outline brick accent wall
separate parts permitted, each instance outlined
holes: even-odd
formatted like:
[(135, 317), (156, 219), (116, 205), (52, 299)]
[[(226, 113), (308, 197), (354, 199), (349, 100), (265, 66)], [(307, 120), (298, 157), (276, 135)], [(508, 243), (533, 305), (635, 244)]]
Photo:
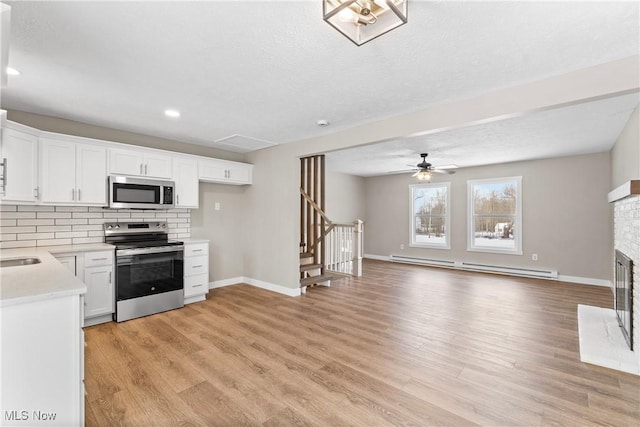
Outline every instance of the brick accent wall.
[(638, 355), (640, 362), (640, 196), (636, 195), (619, 200), (614, 203), (614, 246), (633, 260), (634, 276), (633, 305), (633, 330), (634, 350)]
[(151, 210), (110, 209), (100, 207), (60, 206), (0, 205), (0, 249), (26, 247), (64, 245), (104, 242), (103, 222), (130, 222), (162, 220), (168, 223), (170, 239), (189, 238), (191, 231), (191, 215), (189, 209)]

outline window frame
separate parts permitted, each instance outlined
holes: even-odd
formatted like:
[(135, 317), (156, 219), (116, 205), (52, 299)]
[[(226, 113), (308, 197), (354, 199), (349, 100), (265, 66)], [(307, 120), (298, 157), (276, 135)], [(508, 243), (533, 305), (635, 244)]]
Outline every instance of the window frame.
[[(409, 185), (409, 225), (410, 247), (421, 248), (451, 250), (451, 182), (439, 182), (437, 183), (429, 183), (413, 184)], [(437, 215), (444, 218), (445, 224), (445, 243), (428, 243), (416, 242), (414, 203), (414, 198), (415, 190), (419, 188), (442, 188), (443, 186), (446, 190), (446, 206), (444, 215)]]
[[(522, 192), (522, 176), (507, 177), (471, 180), (467, 180), (467, 203), (468, 207), (467, 212), (467, 251), (476, 252), (494, 253), (514, 255), (523, 255), (522, 247), (523, 239), (522, 206), (523, 193)], [(475, 245), (475, 235), (474, 192), (474, 187), (479, 184), (498, 184), (511, 183), (515, 181), (516, 185), (516, 213), (513, 215), (515, 224), (514, 231), (514, 248), (494, 248)], [(503, 216), (498, 214), (497, 216)]]

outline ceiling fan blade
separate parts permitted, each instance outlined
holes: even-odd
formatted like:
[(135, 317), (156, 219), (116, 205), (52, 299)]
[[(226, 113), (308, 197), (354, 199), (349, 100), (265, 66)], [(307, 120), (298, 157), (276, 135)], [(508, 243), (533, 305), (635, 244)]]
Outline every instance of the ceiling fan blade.
[(416, 177), (419, 173), (420, 174), (421, 171), (419, 170), (415, 172), (412, 176), (412, 177)]
[(414, 168), (412, 169), (400, 170), (388, 171), (387, 174), (399, 174), (415, 172), (417, 170)]
[(431, 169), (430, 172), (432, 172), (442, 174), (455, 174), (455, 172), (454, 170), (444, 169)]

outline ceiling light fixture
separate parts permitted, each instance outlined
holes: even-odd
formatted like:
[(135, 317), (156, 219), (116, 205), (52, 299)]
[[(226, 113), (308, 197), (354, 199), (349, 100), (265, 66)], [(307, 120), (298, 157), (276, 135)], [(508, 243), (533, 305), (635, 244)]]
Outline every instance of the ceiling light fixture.
[(368, 42), (402, 25), (407, 23), (407, 0), (323, 0), (323, 19), (358, 46)]
[(429, 170), (422, 170), (415, 174), (415, 175), (419, 181), (423, 181), (430, 182), (432, 176)]
[(317, 120), (316, 124), (320, 127), (325, 127), (329, 126), (330, 123), (326, 120), (324, 120), (320, 119), (322, 120)]
[(7, 75), (16, 76), (20, 75), (21, 74), (18, 70), (8, 66), (7, 65), (6, 70)]
[(171, 109), (168, 109), (163, 113), (167, 116), (173, 118), (179, 118), (181, 115), (179, 111)]

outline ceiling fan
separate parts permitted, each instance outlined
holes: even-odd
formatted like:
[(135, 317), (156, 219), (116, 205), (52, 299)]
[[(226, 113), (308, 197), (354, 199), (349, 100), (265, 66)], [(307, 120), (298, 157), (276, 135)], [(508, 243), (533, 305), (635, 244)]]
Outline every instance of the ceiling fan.
[[(448, 169), (440, 169), (434, 168), (432, 164), (426, 161), (426, 157), (428, 156), (428, 153), (423, 153), (419, 155), (422, 157), (422, 161), (414, 166), (418, 169), (412, 169), (416, 171), (411, 177), (417, 177), (418, 180), (423, 181), (430, 181), (432, 173), (449, 174), (454, 174), (455, 171)], [(395, 171), (390, 173), (410, 172), (408, 171)]]

